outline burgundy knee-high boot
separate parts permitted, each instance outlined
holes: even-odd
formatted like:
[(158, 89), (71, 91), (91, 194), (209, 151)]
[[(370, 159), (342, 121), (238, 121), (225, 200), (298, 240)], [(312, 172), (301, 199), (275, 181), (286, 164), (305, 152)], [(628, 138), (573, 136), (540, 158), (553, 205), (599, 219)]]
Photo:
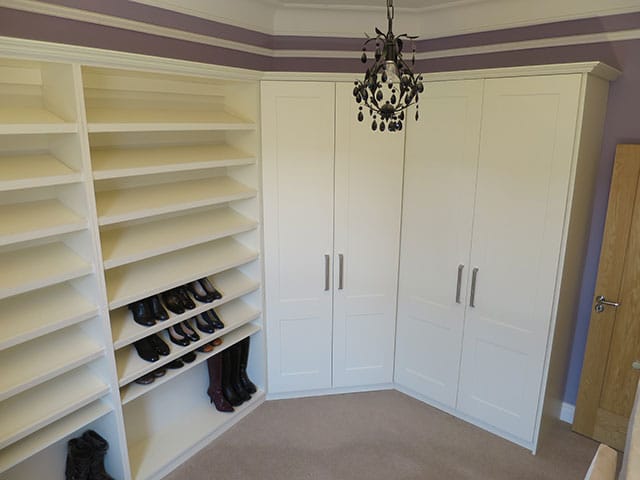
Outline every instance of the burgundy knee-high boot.
[(222, 356), (220, 353), (208, 358), (207, 362), (210, 384), (207, 392), (211, 401), (215, 406), (218, 411), (225, 412), (233, 412), (234, 410), (233, 406), (229, 403), (223, 394), (222, 385)]

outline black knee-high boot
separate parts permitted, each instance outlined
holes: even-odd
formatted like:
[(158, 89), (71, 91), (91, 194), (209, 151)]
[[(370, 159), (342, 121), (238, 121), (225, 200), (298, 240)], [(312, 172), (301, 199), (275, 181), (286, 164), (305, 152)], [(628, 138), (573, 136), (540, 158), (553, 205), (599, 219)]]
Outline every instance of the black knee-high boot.
[(256, 393), (257, 389), (253, 382), (249, 378), (246, 371), (248, 362), (249, 351), (250, 343), (250, 337), (248, 337), (239, 342), (240, 354), (240, 381), (244, 389), (250, 394)]

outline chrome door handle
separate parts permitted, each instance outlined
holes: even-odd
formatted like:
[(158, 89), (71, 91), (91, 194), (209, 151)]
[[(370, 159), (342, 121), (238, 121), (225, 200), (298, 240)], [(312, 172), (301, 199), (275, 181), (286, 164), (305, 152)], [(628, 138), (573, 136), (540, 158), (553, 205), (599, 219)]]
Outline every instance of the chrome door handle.
[(604, 311), (605, 305), (610, 306), (616, 308), (620, 306), (620, 303), (609, 301), (607, 301), (605, 297), (601, 295), (596, 297), (596, 304), (594, 308), (594, 309), (596, 313), (601, 313)]
[(338, 290), (342, 290), (344, 286), (344, 256), (343, 254), (339, 254), (339, 275)]
[(324, 255), (325, 265), (325, 286), (324, 291), (328, 291), (330, 288), (330, 255), (326, 254)]
[(470, 301), (469, 306), (474, 308), (476, 307), (475, 302), (475, 295), (477, 280), (477, 276), (479, 269), (478, 267), (474, 267), (472, 271), (472, 282), (470, 296)]
[(636, 370), (640, 370), (640, 360), (637, 360), (632, 363), (632, 368)]
[(463, 263), (458, 266), (457, 277), (456, 295), (455, 300), (457, 304), (461, 304), (461, 290), (462, 276), (464, 268), (464, 267)]

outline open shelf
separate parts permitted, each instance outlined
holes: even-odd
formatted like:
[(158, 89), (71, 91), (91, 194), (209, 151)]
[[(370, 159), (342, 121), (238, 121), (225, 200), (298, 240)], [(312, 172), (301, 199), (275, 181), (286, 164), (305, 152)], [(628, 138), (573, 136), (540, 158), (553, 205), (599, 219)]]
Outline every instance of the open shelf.
[(224, 297), (211, 303), (202, 303), (195, 300), (196, 308), (177, 315), (167, 310), (170, 318), (165, 321), (160, 321), (151, 327), (142, 326), (134, 321), (130, 309), (122, 307), (111, 312), (111, 328), (113, 336), (113, 345), (116, 350), (131, 344), (136, 341), (147, 336), (165, 329), (172, 325), (191, 318), (203, 312), (220, 306), (255, 290), (259, 288), (259, 283), (235, 269), (231, 269), (212, 276), (210, 279), (214, 286)]
[(19, 346), (0, 352), (0, 365), (13, 366), (12, 368), (4, 368), (3, 373), (0, 377), (0, 402), (53, 378), (98, 358), (104, 355), (104, 347), (78, 329), (66, 329), (39, 338)]
[(116, 351), (116, 365), (119, 381), (119, 386), (124, 386), (146, 374), (178, 358), (219, 337), (223, 336), (260, 316), (260, 311), (239, 300), (235, 300), (218, 308), (216, 312), (225, 325), (223, 329), (207, 334), (197, 331), (201, 339), (184, 347), (173, 344), (169, 339), (166, 332), (158, 333), (171, 350), (168, 356), (161, 356), (157, 362), (148, 362), (139, 357), (133, 344)]
[(229, 113), (207, 109), (197, 110), (187, 110), (152, 108), (113, 108), (107, 107), (95, 108), (87, 107), (88, 132), (92, 133), (103, 132), (125, 132), (166, 131), (252, 130), (256, 128), (255, 124), (244, 120)]
[(102, 417), (113, 410), (107, 403), (101, 400), (97, 400), (89, 404), (39, 430), (34, 434), (27, 437), (7, 447), (0, 450), (0, 472), (8, 470), (26, 459), (83, 428), (87, 425)]
[(42, 246), (32, 247), (0, 254), (0, 265), (2, 265), (2, 272), (0, 276), (0, 299), (4, 298), (69, 280), (92, 273), (93, 266), (83, 259), (62, 243), (52, 243)]
[(132, 302), (216, 273), (247, 263), (258, 257), (258, 253), (235, 240), (229, 237), (187, 248), (109, 270), (105, 272), (109, 305), (110, 310), (127, 305)]
[(254, 157), (225, 144), (218, 144), (214, 145), (192, 145), (136, 148), (95, 148), (91, 150), (91, 155), (94, 179), (98, 180), (143, 175), (203, 169), (245, 165), (255, 163)]
[(0, 350), (6, 349), (35, 338), (92, 318), (98, 314), (98, 308), (87, 300), (67, 284), (59, 284), (31, 293), (13, 297), (0, 302)]
[(154, 478), (169, 464), (188, 453), (191, 449), (205, 440), (220, 434), (243, 418), (263, 402), (265, 397), (265, 391), (259, 390), (252, 395), (252, 399), (235, 408), (233, 413), (218, 412), (209, 402), (202, 402), (198, 407), (187, 410), (179, 421), (165, 426), (162, 430), (155, 432), (152, 436), (129, 445), (129, 455), (134, 479), (139, 480)]
[(65, 206), (56, 199), (5, 205), (0, 205), (0, 246), (25, 241), (73, 232), (85, 229), (87, 225), (86, 220)]
[(228, 177), (213, 177), (208, 178), (147, 186), (98, 192), (96, 196), (97, 211), (100, 225), (110, 224), (189, 209), (213, 205), (256, 196), (256, 191)]
[(77, 123), (68, 122), (44, 108), (30, 107), (0, 107), (0, 135), (15, 134), (38, 134), (61, 133), (75, 133), (79, 130)]
[(54, 380), (40, 385), (0, 403), (0, 416), (3, 420), (0, 424), (0, 450), (13, 443), (98, 399), (109, 392), (109, 386), (97, 378), (84, 366), (58, 377)]
[(214, 347), (213, 351), (206, 353), (198, 352), (195, 360), (191, 363), (185, 363), (183, 367), (179, 369), (167, 369), (166, 374), (162, 377), (155, 379), (153, 383), (148, 385), (142, 385), (134, 383), (130, 383), (121, 389), (121, 400), (124, 405), (147, 393), (170, 380), (198, 365), (214, 355), (218, 354), (227, 348), (231, 346), (261, 330), (260, 326), (253, 324), (246, 324), (223, 336), (223, 342), (220, 346)]
[(24, 155), (0, 156), (0, 191), (4, 191), (47, 186), (58, 185), (80, 182), (82, 178), (81, 174), (74, 171), (62, 162), (51, 155), (43, 154), (37, 155)]
[(104, 263), (104, 268), (108, 269), (162, 254), (251, 230), (257, 226), (257, 222), (241, 215), (230, 208), (219, 208), (214, 210), (200, 211), (186, 215), (168, 218), (131, 226), (125, 226), (105, 231), (101, 233), (101, 240)]

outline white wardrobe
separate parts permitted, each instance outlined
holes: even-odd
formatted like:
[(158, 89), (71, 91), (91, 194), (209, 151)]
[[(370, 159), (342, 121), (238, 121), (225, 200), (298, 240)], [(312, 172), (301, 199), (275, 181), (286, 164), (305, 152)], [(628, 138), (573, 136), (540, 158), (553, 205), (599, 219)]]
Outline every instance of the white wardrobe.
[(404, 134), (378, 135), (356, 120), (357, 110), (351, 92), (353, 84), (325, 82), (262, 82), (263, 173), (265, 222), (264, 226), (266, 302), (269, 306), (268, 341), (269, 393), (295, 392), (391, 383), (393, 376), (396, 294), (401, 212)]

